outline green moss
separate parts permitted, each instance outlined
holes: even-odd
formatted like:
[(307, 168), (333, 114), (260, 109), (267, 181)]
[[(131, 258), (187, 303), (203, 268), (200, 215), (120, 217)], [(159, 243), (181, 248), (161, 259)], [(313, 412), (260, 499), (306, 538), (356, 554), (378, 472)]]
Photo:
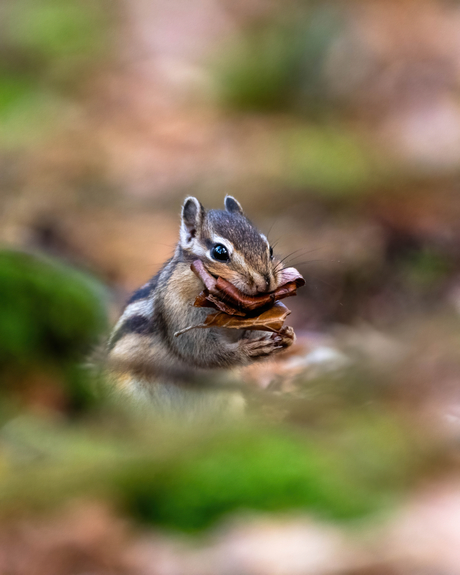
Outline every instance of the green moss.
[(278, 511), (292, 509), (304, 509), (335, 518), (345, 519), (360, 516), (372, 508), (367, 493), (357, 494), (349, 477), (340, 476), (340, 486), (334, 471), (334, 464), (323, 451), (292, 436), (269, 434), (265, 436), (258, 434), (254, 437), (223, 437), (218, 444), (201, 446), (166, 468), (158, 471), (154, 465), (143, 465), (123, 478), (120, 493), (126, 509), (142, 520), (188, 530), (199, 529), (207, 526), (223, 515), (238, 510)]
[(0, 253), (0, 299), (2, 311), (2, 320), (0, 324), (0, 365), (47, 360), (61, 362), (76, 358), (82, 351), (86, 350), (104, 325), (104, 313), (97, 284), (76, 270), (46, 259), (24, 253), (4, 251)]
[(133, 427), (123, 428), (121, 419), (116, 434), (71, 430), (63, 426), (56, 431), (49, 427), (28, 429), (21, 438), (34, 437), (31, 449), (41, 456), (14, 473), (0, 474), (0, 508), (7, 512), (10, 508), (47, 509), (73, 497), (87, 496), (107, 499), (141, 522), (187, 531), (202, 530), (231, 513), (250, 510), (271, 512), (304, 511), (328, 519), (347, 521), (367, 516), (391, 505), (420, 473), (421, 451), (406, 427), (388, 414), (367, 413), (367, 417), (344, 418), (329, 432), (293, 431), (288, 428), (245, 425), (239, 427), (183, 430), (145, 426), (140, 435)]
[(188, 530), (200, 529), (207, 526), (220, 517), (237, 510), (253, 510), (273, 512), (291, 510), (304, 510), (329, 519), (348, 520), (362, 517), (385, 507), (406, 483), (416, 464), (418, 454), (409, 452), (409, 442), (402, 434), (404, 429), (393, 420), (376, 416), (368, 420), (358, 419), (342, 424), (340, 433), (332, 439), (307, 437), (281, 429), (247, 429), (208, 440), (201, 440), (196, 446), (190, 446), (160, 469), (153, 463), (133, 468), (124, 475), (120, 493), (127, 509), (142, 520)]
[(45, 258), (19, 252), (3, 251), (0, 255), (0, 372), (3, 382), (10, 381), (14, 382), (31, 374), (45, 372), (62, 381), (78, 402), (84, 401), (85, 377), (77, 366), (105, 328), (106, 320), (103, 290), (96, 281), (69, 267)]

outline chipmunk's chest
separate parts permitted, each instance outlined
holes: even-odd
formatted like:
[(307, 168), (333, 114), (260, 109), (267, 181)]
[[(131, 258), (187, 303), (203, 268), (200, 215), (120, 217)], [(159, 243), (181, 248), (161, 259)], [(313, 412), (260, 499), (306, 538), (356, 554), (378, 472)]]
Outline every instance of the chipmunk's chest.
[(165, 299), (169, 301), (173, 304), (181, 304), (187, 306), (192, 306), (195, 299), (201, 288), (200, 280), (196, 277), (190, 269), (189, 265), (181, 263), (181, 264), (176, 265), (171, 274), (168, 282), (165, 286), (163, 295)]

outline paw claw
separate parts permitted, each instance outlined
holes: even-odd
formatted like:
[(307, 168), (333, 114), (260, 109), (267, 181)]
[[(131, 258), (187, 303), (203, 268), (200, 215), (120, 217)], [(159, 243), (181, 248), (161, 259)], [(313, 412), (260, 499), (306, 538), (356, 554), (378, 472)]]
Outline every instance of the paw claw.
[(279, 352), (291, 346), (295, 340), (295, 334), (293, 328), (289, 327), (284, 327), (280, 332), (268, 334), (262, 337), (255, 339), (243, 339), (240, 343), (244, 348), (244, 353), (250, 358), (254, 359), (266, 357)]

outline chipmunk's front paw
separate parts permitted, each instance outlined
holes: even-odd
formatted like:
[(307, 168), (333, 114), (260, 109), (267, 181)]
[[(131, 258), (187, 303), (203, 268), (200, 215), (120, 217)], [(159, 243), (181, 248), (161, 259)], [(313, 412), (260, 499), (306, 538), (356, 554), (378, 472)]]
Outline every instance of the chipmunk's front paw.
[(267, 357), (273, 354), (281, 351), (292, 345), (295, 340), (295, 334), (292, 327), (286, 327), (277, 333), (271, 333), (255, 339), (244, 339), (240, 341), (240, 344), (243, 348), (246, 355), (253, 359)]
[(281, 338), (280, 343), (281, 347), (284, 349), (289, 347), (294, 343), (296, 338), (295, 333), (293, 328), (289, 326), (287, 326), (282, 328), (278, 334), (276, 334), (277, 338)]

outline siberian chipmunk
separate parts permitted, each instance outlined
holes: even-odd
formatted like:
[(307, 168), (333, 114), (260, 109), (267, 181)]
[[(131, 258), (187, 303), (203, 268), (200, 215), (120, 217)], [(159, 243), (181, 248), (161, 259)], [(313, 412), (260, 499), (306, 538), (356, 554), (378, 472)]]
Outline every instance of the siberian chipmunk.
[(243, 402), (227, 392), (212, 393), (209, 388), (202, 388), (199, 383), (211, 370), (244, 366), (277, 353), (293, 344), (296, 335), (291, 327), (286, 327), (278, 334), (262, 331), (232, 330), (217, 328), (191, 330), (177, 338), (174, 334), (192, 325), (202, 323), (211, 309), (193, 307), (194, 300), (203, 287), (202, 282), (189, 268), (194, 260), (200, 259), (209, 273), (227, 280), (248, 296), (270, 292), (277, 288), (280, 281), (281, 263), (275, 259), (272, 248), (264, 235), (259, 232), (244, 214), (240, 203), (230, 195), (225, 197), (225, 210), (206, 210), (194, 196), (186, 198), (182, 207), (180, 237), (174, 255), (153, 278), (132, 295), (112, 333), (108, 345), (106, 366), (110, 378), (117, 388), (138, 399), (146, 400), (164, 414), (189, 412), (226, 409)]

